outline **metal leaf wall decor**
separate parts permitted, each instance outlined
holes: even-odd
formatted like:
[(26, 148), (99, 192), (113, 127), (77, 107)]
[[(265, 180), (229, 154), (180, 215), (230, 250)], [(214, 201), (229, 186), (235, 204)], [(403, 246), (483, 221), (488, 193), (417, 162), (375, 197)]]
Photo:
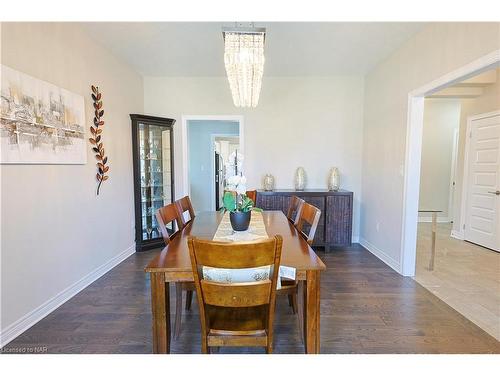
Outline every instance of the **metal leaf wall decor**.
[(97, 191), (98, 196), (102, 182), (108, 180), (109, 176), (106, 174), (109, 170), (108, 162), (108, 158), (105, 154), (105, 151), (102, 140), (102, 136), (104, 121), (102, 120), (104, 113), (102, 99), (101, 101), (102, 95), (99, 91), (99, 87), (91, 85), (94, 110), (94, 118), (93, 125), (90, 129), (92, 136), (89, 140), (92, 146), (92, 150), (95, 152), (95, 156), (97, 160), (96, 164), (98, 171), (96, 178), (98, 182)]

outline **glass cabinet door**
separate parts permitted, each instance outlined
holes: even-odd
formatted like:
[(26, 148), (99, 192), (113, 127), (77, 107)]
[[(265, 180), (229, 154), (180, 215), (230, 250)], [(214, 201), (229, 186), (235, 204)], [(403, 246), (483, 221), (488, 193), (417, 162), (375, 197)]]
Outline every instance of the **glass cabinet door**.
[(172, 202), (171, 133), (171, 128), (150, 124), (143, 122), (138, 122), (140, 187), (142, 223), (142, 241), (158, 239), (162, 238), (160, 230), (158, 226), (155, 214), (159, 208)]

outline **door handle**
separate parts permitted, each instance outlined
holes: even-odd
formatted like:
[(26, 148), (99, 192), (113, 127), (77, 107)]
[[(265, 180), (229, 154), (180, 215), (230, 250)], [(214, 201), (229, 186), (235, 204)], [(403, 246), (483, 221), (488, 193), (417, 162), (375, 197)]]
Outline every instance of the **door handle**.
[(495, 190), (497, 191), (488, 191), (488, 193), (498, 195), (496, 196), (500, 195), (500, 190)]

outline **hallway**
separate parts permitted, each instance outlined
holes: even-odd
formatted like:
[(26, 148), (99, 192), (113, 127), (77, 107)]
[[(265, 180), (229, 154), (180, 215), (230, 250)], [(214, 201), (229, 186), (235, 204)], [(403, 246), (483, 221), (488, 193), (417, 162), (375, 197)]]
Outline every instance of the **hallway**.
[(415, 280), (436, 296), (441, 299), (481, 328), (500, 341), (500, 254), (468, 242), (450, 238), (451, 224), (437, 224), (436, 254), (434, 270), (429, 272), (428, 265), (430, 256), (431, 228), (431, 223), (419, 223), (417, 246), (417, 259)]

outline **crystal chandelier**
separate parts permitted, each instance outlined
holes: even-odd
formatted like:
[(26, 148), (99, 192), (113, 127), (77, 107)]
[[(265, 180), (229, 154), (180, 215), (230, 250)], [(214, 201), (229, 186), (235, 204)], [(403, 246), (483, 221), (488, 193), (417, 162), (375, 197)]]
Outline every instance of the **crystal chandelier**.
[(224, 62), (235, 107), (256, 107), (258, 103), (261, 88), (264, 65), (265, 60), (264, 56), (265, 28), (236, 28), (230, 29), (224, 28), (223, 31), (225, 52), (224, 53)]

